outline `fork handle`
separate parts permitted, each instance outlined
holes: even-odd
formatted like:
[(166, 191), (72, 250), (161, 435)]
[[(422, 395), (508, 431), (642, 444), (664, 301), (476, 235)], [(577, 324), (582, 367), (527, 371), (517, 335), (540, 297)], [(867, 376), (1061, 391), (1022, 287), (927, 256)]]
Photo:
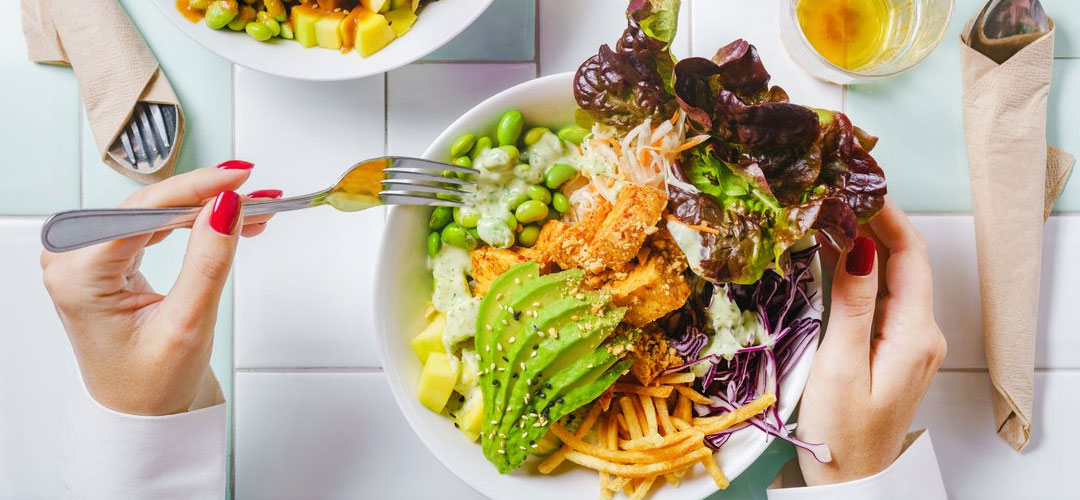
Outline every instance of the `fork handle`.
[[(191, 226), (203, 207), (176, 207), (176, 208), (130, 209), (80, 209), (56, 213), (46, 220), (42, 227), (41, 240), (44, 247), (51, 252), (65, 252), (108, 241), (166, 230)], [(245, 202), (242, 211), (245, 216), (261, 215), (302, 209), (323, 204), (324, 192), (309, 195), (275, 200)]]

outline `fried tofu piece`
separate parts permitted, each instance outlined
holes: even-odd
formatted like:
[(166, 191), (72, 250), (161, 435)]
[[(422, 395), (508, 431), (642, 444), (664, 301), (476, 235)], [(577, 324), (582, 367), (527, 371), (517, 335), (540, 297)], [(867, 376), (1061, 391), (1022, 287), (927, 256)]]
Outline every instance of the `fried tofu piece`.
[(667, 370), (681, 365), (685, 362), (668, 343), (664, 334), (659, 328), (645, 328), (638, 337), (629, 353), (632, 363), (630, 369), (631, 374), (643, 385), (649, 385)]
[(612, 292), (612, 303), (618, 306), (628, 308), (623, 320), (632, 325), (640, 327), (650, 323), (681, 307), (689, 297), (691, 290), (689, 284), (681, 272), (686, 268), (657, 251), (644, 262), (634, 267), (622, 279), (615, 279), (607, 283), (604, 288)]
[(620, 268), (635, 257), (648, 235), (653, 233), (667, 202), (666, 193), (651, 187), (630, 184), (621, 190), (614, 206), (603, 200), (578, 223), (572, 226), (546, 224), (541, 234), (545, 249), (550, 253), (554, 262), (564, 269), (580, 268), (591, 274), (601, 273), (606, 269)]
[(486, 294), (493, 280), (515, 265), (530, 261), (539, 262), (541, 275), (552, 270), (551, 260), (536, 248), (529, 248), (517, 247), (513, 249), (501, 249), (485, 246), (473, 250), (470, 254), (474, 280), (476, 285), (473, 291), (475, 296), (482, 296)]

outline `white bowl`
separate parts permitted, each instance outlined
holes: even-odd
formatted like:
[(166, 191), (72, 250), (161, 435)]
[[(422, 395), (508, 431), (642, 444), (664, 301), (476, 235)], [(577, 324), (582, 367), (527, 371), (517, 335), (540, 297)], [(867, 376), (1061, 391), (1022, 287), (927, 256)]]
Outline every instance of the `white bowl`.
[(339, 51), (315, 47), (305, 48), (295, 41), (276, 38), (268, 42), (258, 42), (243, 32), (235, 32), (226, 28), (219, 30), (210, 29), (202, 21), (191, 22), (178, 11), (175, 0), (152, 0), (165, 16), (181, 31), (198, 43), (218, 55), (247, 68), (274, 75), (305, 80), (321, 81), (354, 79), (385, 72), (413, 62), (447, 43), (472, 23), (489, 7), (493, 0), (442, 0), (431, 2), (422, 9), (413, 28), (378, 52), (367, 57), (362, 57), (354, 51), (344, 54)]
[[(407, 420), (420, 439), (441, 462), (462, 480), (481, 493), (493, 499), (535, 500), (592, 498), (597, 496), (599, 489), (597, 472), (566, 462), (552, 476), (538, 474), (533, 460), (514, 473), (502, 475), (483, 457), (479, 444), (468, 441), (450, 420), (423, 407), (416, 398), (418, 379), (422, 366), (408, 342), (424, 327), (423, 314), (431, 295), (431, 275), (426, 264), (427, 219), (431, 209), (419, 207), (391, 207), (389, 212), (376, 274), (379, 289), (375, 295), (376, 326), (383, 366), (393, 394)], [(564, 73), (526, 82), (502, 92), (478, 105), (448, 127), (425, 153), (424, 158), (445, 161), (452, 142), (465, 133), (491, 133), (503, 111), (513, 108), (523, 112), (529, 125), (561, 126), (572, 122), (576, 105), (572, 95), (572, 73)], [(719, 461), (727, 476), (733, 479), (744, 471), (765, 449), (769, 442), (766, 435), (753, 427), (734, 434), (719, 452)], [(780, 386), (780, 414), (786, 419), (791, 415), (802, 393), (817, 344), (816, 339)], [(702, 467), (695, 467), (679, 487), (657, 487), (650, 498), (662, 500), (703, 498), (717, 489)], [(810, 316), (821, 318), (820, 267), (815, 259), (812, 271), (818, 289)]]

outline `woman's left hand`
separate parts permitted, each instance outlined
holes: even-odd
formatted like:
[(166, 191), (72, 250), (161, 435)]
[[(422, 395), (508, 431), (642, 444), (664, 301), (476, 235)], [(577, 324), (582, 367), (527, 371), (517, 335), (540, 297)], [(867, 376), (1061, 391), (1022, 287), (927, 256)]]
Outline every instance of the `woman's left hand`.
[[(255, 236), (263, 231), (268, 215), (244, 221), (240, 196), (233, 191), (248, 179), (252, 164), (233, 160), (214, 168), (205, 168), (179, 175), (136, 191), (120, 207), (147, 208), (205, 205), (193, 225), (180, 275), (167, 296), (155, 293), (139, 270), (144, 248), (163, 240), (171, 231), (126, 238), (60, 254), (44, 252), (41, 259), (45, 284), (73, 347), (88, 391), (100, 404), (120, 412), (145, 415), (161, 415), (188, 411), (210, 373), (209, 364), (215, 323), (222, 290), (228, 276), (239, 236)], [(279, 197), (280, 191), (251, 193), (256, 197)]]

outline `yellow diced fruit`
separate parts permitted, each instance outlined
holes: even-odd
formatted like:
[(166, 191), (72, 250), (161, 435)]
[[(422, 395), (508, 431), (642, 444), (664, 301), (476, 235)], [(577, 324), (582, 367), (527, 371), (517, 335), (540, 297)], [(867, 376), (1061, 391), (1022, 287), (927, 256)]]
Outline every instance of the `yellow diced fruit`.
[(390, 0), (389, 3), (390, 5), (389, 10), (395, 10), (404, 7), (409, 7), (411, 3), (411, 0)]
[(434, 320), (429, 324), (411, 341), (411, 345), (421, 362), (425, 363), (432, 352), (440, 352), (445, 353), (445, 348), (443, 342), (443, 334), (445, 330), (446, 318), (441, 313), (436, 316)]
[(340, 49), (342, 46), (342, 38), (339, 32), (339, 27), (346, 14), (335, 12), (324, 13), (315, 24), (315, 31), (317, 42), (320, 47), (331, 49)]
[(448, 356), (444, 353), (435, 352), (429, 355), (420, 376), (418, 390), (418, 399), (426, 407), (432, 411), (438, 413), (442, 411), (452, 393), (456, 378)]
[(476, 441), (479, 437), (481, 431), (483, 412), (483, 404), (481, 399), (470, 408), (458, 413), (457, 422), (458, 426), (464, 435), (472, 441)]
[(390, 0), (360, 0), (360, 4), (366, 9), (374, 13), (380, 12), (382, 10), (390, 3)]
[(318, 44), (316, 34), (316, 22), (320, 19), (320, 15), (309, 7), (305, 5), (297, 5), (292, 8), (291, 13), (294, 37), (303, 47), (308, 48), (312, 47)]
[(396, 36), (386, 19), (383, 15), (365, 12), (358, 19), (356, 25), (356, 38), (355, 48), (364, 57), (368, 56), (380, 50), (392, 41)]
[(416, 15), (410, 8), (406, 7), (392, 10), (386, 13), (385, 16), (396, 36), (400, 37), (410, 30), (417, 19)]

